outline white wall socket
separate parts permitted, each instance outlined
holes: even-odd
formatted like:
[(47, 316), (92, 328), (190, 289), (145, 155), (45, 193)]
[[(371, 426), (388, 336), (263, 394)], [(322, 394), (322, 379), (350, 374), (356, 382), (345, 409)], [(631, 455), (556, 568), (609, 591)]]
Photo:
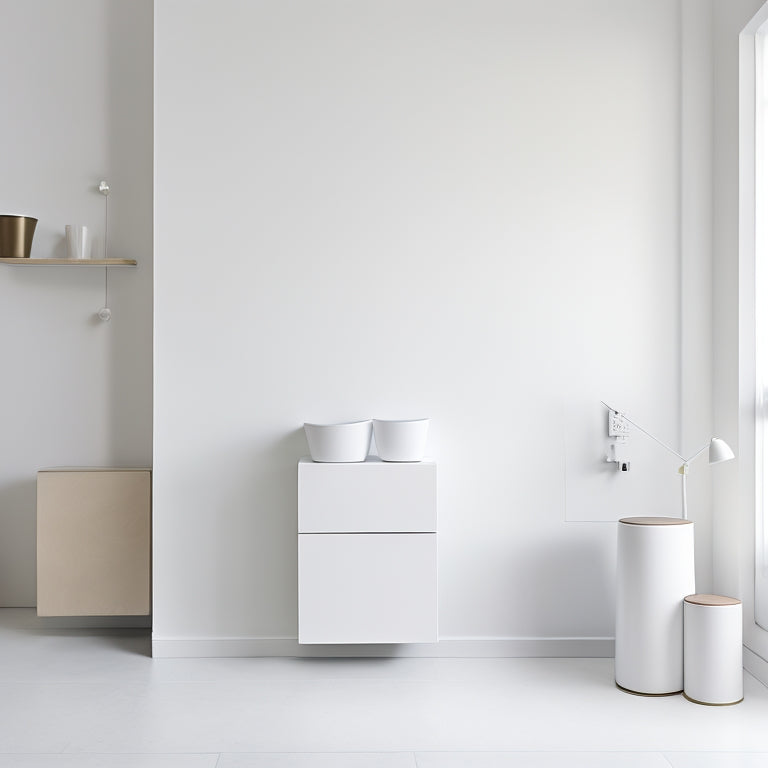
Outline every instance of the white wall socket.
[(628, 437), (630, 429), (630, 426), (626, 419), (620, 413), (610, 410), (608, 412), (608, 437)]

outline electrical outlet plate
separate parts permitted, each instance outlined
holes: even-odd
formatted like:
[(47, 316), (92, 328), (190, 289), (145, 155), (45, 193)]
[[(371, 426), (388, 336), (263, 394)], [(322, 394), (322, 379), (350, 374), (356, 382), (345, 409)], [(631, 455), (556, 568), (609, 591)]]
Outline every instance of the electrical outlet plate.
[(625, 438), (629, 436), (630, 426), (622, 414), (614, 411), (608, 411), (608, 437), (614, 437)]

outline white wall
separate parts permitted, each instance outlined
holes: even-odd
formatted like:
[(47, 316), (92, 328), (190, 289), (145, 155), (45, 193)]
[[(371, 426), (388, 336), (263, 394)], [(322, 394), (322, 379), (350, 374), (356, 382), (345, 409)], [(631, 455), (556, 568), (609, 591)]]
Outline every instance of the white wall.
[[(681, 364), (682, 319), (708, 317), (710, 254), (693, 246), (708, 240), (710, 138), (694, 129), (710, 119), (711, 38), (708, 20), (680, 29), (691, 3), (625, 0), (480, 0), (205, 2), (158, 0), (155, 4), (155, 364), (154, 653), (259, 652), (259, 639), (296, 637), (296, 460), (307, 451), (301, 423), (375, 416), (432, 416), (430, 451), (440, 462), (440, 635), (448, 638), (607, 638), (613, 635), (614, 522), (627, 515), (678, 513), (677, 461), (637, 435), (633, 439), (633, 470), (623, 479), (605, 467), (602, 398), (613, 401), (659, 437), (690, 454), (709, 433), (681, 408), (694, 371), (709, 373), (710, 329), (693, 323), (685, 337), (699, 352)], [(700, 532), (699, 583), (706, 589), (712, 579), (707, 478), (692, 481)], [(705, 271), (691, 297), (681, 290), (680, 271)], [(710, 418), (706, 395), (687, 402)], [(697, 137), (687, 154), (680, 151), (686, 130)]]
[[(714, 220), (715, 286), (713, 301), (715, 364), (713, 380), (716, 430), (739, 447), (739, 460), (720, 475), (715, 486), (714, 548), (714, 578), (719, 592), (739, 596), (744, 601), (744, 642), (751, 653), (745, 654), (745, 665), (764, 680), (768, 680), (768, 633), (754, 622), (755, 505), (754, 482), (754, 344), (750, 340), (754, 331), (754, 273), (750, 266), (748, 249), (739, 254), (739, 206), (740, 190), (739, 34), (763, 4), (765, 0), (739, 0), (735, 2), (722, 2), (716, 6), (715, 67), (715, 216)], [(744, 104), (755, 97), (748, 85), (743, 85)], [(745, 110), (742, 134), (748, 136), (750, 118)], [(743, 196), (745, 206), (749, 205), (750, 196), (749, 192)], [(754, 47), (745, 39), (744, 46)]]
[(0, 606), (35, 606), (35, 565), (36, 470), (51, 465), (151, 465), (152, 191), (152, 4), (149, 0), (0, 0), (3, 33), (0, 68), (4, 74), (0, 144), (3, 148), (0, 212), (33, 215), (39, 219), (32, 250), (32, 257), (64, 256), (63, 232), (66, 223), (86, 224), (98, 236), (97, 251), (103, 247), (104, 198), (95, 190), (101, 177), (110, 181), (110, 256), (138, 259), (138, 269), (110, 270), (109, 289), (113, 320), (107, 325), (93, 319), (104, 300), (103, 269), (0, 267), (0, 327), (2, 331), (2, 373), (0, 383)]

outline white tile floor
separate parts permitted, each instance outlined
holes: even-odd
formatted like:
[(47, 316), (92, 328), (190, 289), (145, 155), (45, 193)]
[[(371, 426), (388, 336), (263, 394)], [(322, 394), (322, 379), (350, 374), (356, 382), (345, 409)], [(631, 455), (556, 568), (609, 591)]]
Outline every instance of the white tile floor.
[(137, 629), (120, 632), (39, 629), (32, 610), (0, 609), (0, 768), (370, 768), (548, 768), (564, 766), (571, 768), (764, 768), (768, 765), (768, 689), (746, 674), (744, 703), (733, 707), (701, 707), (677, 697), (647, 698), (628, 695), (614, 687), (612, 659), (150, 659), (148, 633)]

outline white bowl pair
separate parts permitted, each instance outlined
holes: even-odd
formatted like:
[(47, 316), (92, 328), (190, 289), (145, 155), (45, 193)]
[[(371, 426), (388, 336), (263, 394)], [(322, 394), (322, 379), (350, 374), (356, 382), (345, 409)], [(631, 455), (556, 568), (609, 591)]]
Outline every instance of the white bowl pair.
[(398, 462), (417, 462), (423, 459), (429, 423), (429, 419), (407, 420), (374, 420), (361, 421), (336, 424), (317, 424), (305, 423), (304, 427), (312, 459), (317, 462), (337, 463), (364, 462), (370, 450), (371, 434), (375, 435), (379, 456), (383, 461)]

